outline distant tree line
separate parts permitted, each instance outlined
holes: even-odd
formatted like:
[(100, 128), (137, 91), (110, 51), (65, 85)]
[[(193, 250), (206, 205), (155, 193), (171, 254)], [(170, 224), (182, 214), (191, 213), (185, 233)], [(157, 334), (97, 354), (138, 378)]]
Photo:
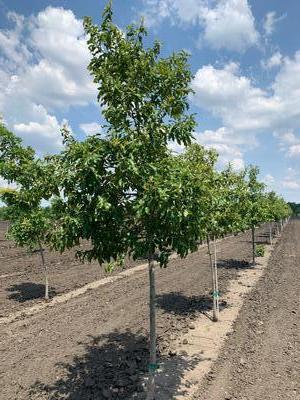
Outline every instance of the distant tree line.
[(290, 202), (288, 204), (292, 210), (294, 216), (295, 215), (300, 215), (300, 203)]
[(4, 206), (0, 207), (0, 221), (4, 221), (9, 220), (9, 216), (8, 207)]

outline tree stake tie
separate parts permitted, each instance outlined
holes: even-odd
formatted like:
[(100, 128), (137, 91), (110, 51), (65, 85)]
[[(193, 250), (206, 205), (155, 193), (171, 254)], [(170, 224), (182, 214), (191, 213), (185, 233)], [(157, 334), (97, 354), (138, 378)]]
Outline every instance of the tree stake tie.
[(157, 369), (158, 371), (159, 365), (155, 363), (150, 363), (149, 362), (148, 367), (149, 372), (155, 372)]
[(213, 298), (219, 298), (219, 291), (214, 291), (213, 294)]

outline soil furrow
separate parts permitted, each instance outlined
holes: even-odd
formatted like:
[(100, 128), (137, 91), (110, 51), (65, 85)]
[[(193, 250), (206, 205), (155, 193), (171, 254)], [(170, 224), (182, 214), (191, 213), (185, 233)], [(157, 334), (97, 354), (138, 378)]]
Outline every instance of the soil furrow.
[(300, 219), (292, 221), (286, 228), (269, 261), (269, 265), (263, 278), (247, 298), (235, 324), (234, 332), (225, 344), (221, 355), (204, 383), (195, 399), (204, 400), (300, 400), (300, 327), (299, 323), (300, 289), (300, 250), (299, 246), (300, 236)]

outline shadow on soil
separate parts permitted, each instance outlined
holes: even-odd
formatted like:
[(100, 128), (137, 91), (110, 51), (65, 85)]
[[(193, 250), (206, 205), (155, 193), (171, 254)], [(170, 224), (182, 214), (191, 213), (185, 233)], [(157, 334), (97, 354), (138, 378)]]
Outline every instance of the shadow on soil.
[[(46, 385), (37, 381), (31, 388), (31, 394), (39, 395), (42, 399), (55, 400), (63, 399), (72, 400), (82, 400), (95, 399), (99, 400), (112, 399), (145, 399), (147, 368), (149, 356), (148, 349), (148, 340), (142, 333), (135, 334), (128, 330), (124, 332), (115, 331), (109, 334), (90, 338), (90, 342), (85, 345), (85, 354), (75, 357), (71, 363), (61, 363), (57, 365), (61, 370), (62, 378), (51, 385)], [(158, 355), (160, 365), (165, 365), (172, 362), (172, 374), (164, 374), (158, 370), (157, 375), (157, 391), (159, 400), (169, 400), (176, 394), (180, 392), (179, 387), (184, 371), (194, 368), (199, 360), (188, 361), (181, 356), (169, 357)], [(180, 393), (185, 394), (185, 389)]]
[[(9, 299), (20, 302), (20, 303), (35, 299), (40, 299), (44, 298), (45, 292), (45, 285), (43, 284), (39, 284), (31, 282), (26, 282), (22, 283), (13, 285), (6, 289), (8, 292), (12, 292), (8, 296)], [(56, 293), (54, 289), (50, 287), (49, 290), (49, 294), (50, 298), (56, 295)]]
[(170, 314), (185, 316), (190, 316), (194, 314), (204, 312), (212, 309), (212, 297), (203, 295), (201, 296), (194, 296), (188, 297), (179, 292), (165, 293), (167, 294), (158, 295), (156, 302), (157, 306), (162, 309), (166, 312)]
[[(191, 319), (192, 321), (198, 317), (201, 313), (206, 315), (207, 318), (212, 319), (212, 316), (210, 312), (212, 309), (213, 304), (212, 299), (212, 292), (210, 295), (196, 296), (187, 297), (180, 293), (174, 292), (169, 293), (157, 296), (157, 307), (163, 309), (167, 313), (171, 315), (176, 315), (182, 317), (186, 317)], [(227, 307), (227, 302), (221, 299), (219, 303), (220, 311)]]
[(252, 264), (250, 262), (243, 260), (229, 259), (225, 259), (223, 260), (218, 260), (218, 268), (231, 269), (236, 269), (238, 270), (242, 269), (246, 269), (253, 268)]

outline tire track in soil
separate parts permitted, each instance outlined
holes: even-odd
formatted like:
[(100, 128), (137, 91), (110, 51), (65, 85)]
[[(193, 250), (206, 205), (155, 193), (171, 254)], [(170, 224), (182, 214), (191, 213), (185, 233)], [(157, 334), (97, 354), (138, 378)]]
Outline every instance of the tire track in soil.
[(296, 219), (290, 222), (284, 231), (282, 236), (271, 257), (265, 274), (257, 286), (249, 295), (235, 324), (234, 332), (224, 345), (221, 355), (200, 389), (194, 400), (300, 400), (300, 394), (300, 271), (299, 267), (300, 261), (300, 220)]
[[(0, 328), (0, 381), (1, 399), (9, 400), (82, 399), (127, 399), (144, 398), (142, 382), (147, 369), (148, 353), (148, 278), (147, 271), (142, 271), (130, 277), (90, 292), (57, 307), (47, 309), (43, 312)], [(163, 360), (172, 356), (169, 352), (171, 342), (189, 329), (191, 323), (205, 310), (211, 308), (210, 294), (211, 278), (207, 252), (203, 249), (188, 256), (186, 260), (177, 259), (172, 261), (167, 269), (157, 270), (158, 315), (157, 319), (159, 358)], [(219, 259), (225, 261), (219, 269), (221, 292), (226, 290), (227, 282), (236, 276), (240, 268), (245, 268), (251, 257), (250, 234), (246, 233), (219, 243)], [(185, 364), (178, 356), (177, 362), (178, 366), (176, 378), (179, 386), (183, 371), (194, 366)], [(236, 260), (233, 267), (226, 260)]]

